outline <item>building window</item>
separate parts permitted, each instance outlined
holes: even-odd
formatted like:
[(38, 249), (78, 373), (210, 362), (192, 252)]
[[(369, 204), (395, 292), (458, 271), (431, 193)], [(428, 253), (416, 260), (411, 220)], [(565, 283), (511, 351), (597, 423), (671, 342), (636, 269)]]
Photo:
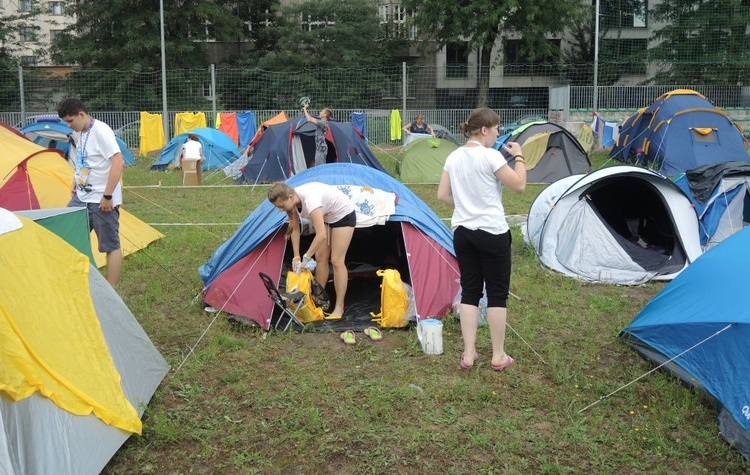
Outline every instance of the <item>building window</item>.
[(21, 27), (19, 31), (20, 40), (23, 42), (35, 42), (37, 38), (36, 37), (36, 33), (35, 28), (31, 27)]
[(37, 58), (33, 55), (29, 55), (27, 56), (22, 56), (21, 59), (21, 65), (23, 66), (27, 66), (31, 67), (36, 66), (37, 62)]
[(334, 23), (333, 21), (329, 21), (326, 17), (319, 17), (311, 15), (307, 15), (306, 21), (302, 21), (302, 26), (305, 31), (311, 31), (319, 29), (324, 28), (328, 25), (333, 25)]
[(446, 54), (446, 78), (451, 79), (459, 79), (468, 77), (468, 48), (466, 43), (448, 43), (445, 48)]
[(602, 28), (646, 28), (647, 23), (646, 13), (648, 9), (648, 4), (647, 0), (603, 0), (600, 10), (602, 12), (601, 21)]
[(49, 12), (51, 15), (60, 16), (64, 15), (64, 2), (62, 1), (50, 1), (49, 4)]
[(64, 32), (64, 30), (54, 29), (50, 31), (50, 43), (53, 44)]
[(34, 5), (34, 0), (19, 0), (19, 11), (22, 12), (30, 12), (32, 9)]
[(383, 5), (379, 5), (379, 15), (380, 25), (385, 24), (390, 22), (390, 13), (391, 5), (389, 4), (385, 4)]
[(602, 58), (606, 58), (607, 62), (618, 64), (618, 68), (621, 73), (627, 75), (646, 75), (647, 69), (647, 62), (643, 59), (643, 54), (647, 49), (648, 44), (648, 39), (603, 39), (601, 44), (602, 54)]

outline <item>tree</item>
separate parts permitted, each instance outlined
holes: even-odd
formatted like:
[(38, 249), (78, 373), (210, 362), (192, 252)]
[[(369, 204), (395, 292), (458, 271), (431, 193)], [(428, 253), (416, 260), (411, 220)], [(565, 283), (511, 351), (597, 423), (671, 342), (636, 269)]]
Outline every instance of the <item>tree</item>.
[(553, 56), (559, 58), (559, 52), (554, 44), (548, 40), (547, 36), (561, 35), (566, 27), (578, 17), (581, 5), (580, 0), (539, 0), (532, 2), (519, 2), (515, 0), (404, 0), (404, 5), (408, 11), (413, 11), (412, 21), (417, 27), (422, 39), (432, 42), (432, 46), (426, 46), (424, 51), (438, 50), (448, 44), (464, 41), (468, 43), (469, 50), (480, 51), (480, 67), (479, 90), (477, 97), (477, 106), (484, 106), (488, 103), (490, 69), (498, 64), (491, 64), (492, 53), (500, 38), (510, 33), (515, 33), (521, 36), (522, 52), (530, 62), (542, 60)]
[[(646, 56), (645, 47), (640, 49), (637, 54), (633, 54), (621, 47), (624, 43), (620, 43), (623, 29), (628, 27), (622, 21), (621, 15), (615, 13), (625, 11), (634, 12), (641, 0), (602, 0), (600, 6), (598, 73), (597, 80), (599, 85), (612, 85), (626, 72), (644, 61)], [(563, 53), (564, 74), (571, 85), (592, 85), (595, 56), (595, 16), (596, 10), (594, 6), (588, 6), (582, 9), (580, 20), (576, 22), (569, 30), (570, 37), (569, 46)]]
[[(52, 49), (53, 57), (58, 63), (79, 65), (82, 69), (72, 75), (70, 93), (84, 98), (91, 107), (103, 110), (117, 109), (158, 110), (161, 106), (159, 76), (152, 73), (161, 69), (161, 51), (159, 2), (152, 0), (79, 0), (68, 5), (68, 14), (74, 15), (76, 19), (69, 32), (57, 39)], [(163, 0), (164, 17), (166, 65), (171, 77), (168, 95), (172, 106), (179, 107), (195, 103), (195, 99), (202, 94), (203, 83), (198, 82), (194, 72), (184, 68), (207, 68), (206, 41), (236, 41), (240, 32), (247, 31), (235, 10), (237, 2), (226, 0), (193, 2), (181, 0)]]
[[(20, 105), (20, 92), (17, 78), (18, 74), (19, 57), (25, 52), (31, 53), (37, 58), (43, 57), (45, 52), (41, 47), (38, 36), (39, 27), (33, 22), (40, 12), (38, 7), (33, 6), (28, 12), (20, 12), (9, 15), (0, 15), (0, 107), (7, 110), (18, 109)], [(32, 82), (38, 78), (36, 74), (26, 74), (25, 79)]]
[[(379, 20), (376, 1), (371, 0), (311, 0), (281, 8), (279, 16), (273, 19), (278, 41), (266, 52), (249, 55), (241, 60), (244, 90), (237, 95), (236, 91), (230, 100), (244, 104), (242, 108), (273, 109), (297, 108), (297, 99), (303, 95), (312, 97), (317, 105), (332, 107), (342, 104), (362, 103), (369, 97), (383, 97), (388, 83), (394, 75), (382, 66), (391, 65), (406, 52), (407, 40), (396, 35), (387, 35)], [(257, 94), (260, 88), (264, 94)]]
[[(271, 70), (297, 70), (307, 68), (332, 68), (365, 67), (389, 64), (404, 50), (390, 50), (394, 45), (386, 41), (384, 30), (380, 25), (376, 3), (371, 0), (309, 0), (302, 3), (289, 5), (281, 9), (282, 22), (279, 26), (279, 40), (274, 51), (270, 51), (259, 60), (258, 67)], [(405, 48), (406, 42), (402, 41), (400, 46)]]
[(652, 61), (664, 63), (666, 70), (657, 74), (652, 80), (656, 83), (689, 84), (715, 84), (734, 85), (745, 82), (750, 72), (750, 37), (747, 33), (750, 22), (750, 3), (746, 0), (716, 0), (708, 1), (686, 0), (663, 0), (651, 10), (651, 19), (665, 24), (665, 26), (655, 31), (651, 39), (654, 46), (649, 49), (649, 56)]

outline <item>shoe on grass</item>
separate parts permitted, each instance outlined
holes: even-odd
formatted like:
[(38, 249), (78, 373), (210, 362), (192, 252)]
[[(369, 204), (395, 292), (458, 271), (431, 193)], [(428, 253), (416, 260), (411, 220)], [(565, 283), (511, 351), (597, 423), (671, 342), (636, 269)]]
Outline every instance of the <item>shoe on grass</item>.
[(347, 345), (355, 345), (356, 343), (356, 335), (354, 331), (352, 330), (347, 330), (343, 332), (340, 335), (341, 340)]

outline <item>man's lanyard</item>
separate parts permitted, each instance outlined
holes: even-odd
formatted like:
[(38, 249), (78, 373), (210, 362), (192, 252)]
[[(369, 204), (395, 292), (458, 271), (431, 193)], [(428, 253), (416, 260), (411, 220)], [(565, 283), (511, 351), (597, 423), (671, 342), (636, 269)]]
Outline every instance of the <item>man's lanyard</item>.
[(81, 151), (81, 155), (82, 161), (86, 162), (85, 161), (86, 157), (86, 149), (89, 138), (95, 122), (95, 119), (91, 118), (89, 126), (86, 134), (85, 141), (83, 138), (83, 131), (81, 134), (81, 140), (82, 144)]

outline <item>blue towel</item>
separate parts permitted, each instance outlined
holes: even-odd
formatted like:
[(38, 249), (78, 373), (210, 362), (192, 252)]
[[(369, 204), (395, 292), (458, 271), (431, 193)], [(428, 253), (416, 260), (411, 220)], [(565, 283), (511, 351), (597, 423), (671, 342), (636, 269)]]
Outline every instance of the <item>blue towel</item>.
[(353, 126), (357, 128), (363, 135), (367, 139), (366, 120), (366, 114), (363, 112), (352, 112), (351, 117), (351, 121)]
[(244, 111), (242, 112), (237, 112), (236, 115), (237, 123), (239, 131), (239, 147), (241, 151), (248, 145), (254, 136), (256, 131), (255, 116), (253, 112), (249, 111)]

